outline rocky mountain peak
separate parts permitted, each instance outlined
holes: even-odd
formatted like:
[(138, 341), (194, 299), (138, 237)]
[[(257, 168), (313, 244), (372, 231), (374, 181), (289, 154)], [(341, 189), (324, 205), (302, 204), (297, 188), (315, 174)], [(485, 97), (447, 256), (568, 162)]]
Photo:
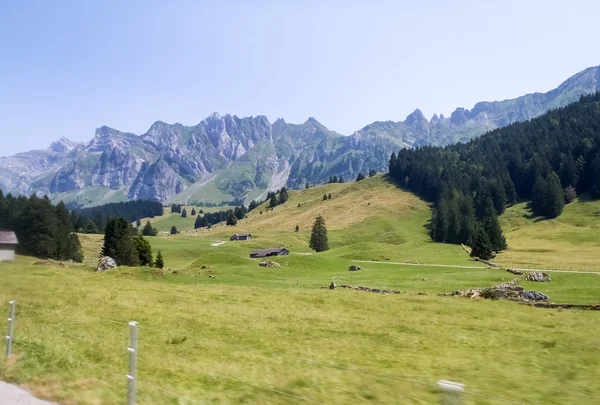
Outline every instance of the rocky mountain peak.
[(56, 153), (67, 153), (73, 150), (83, 146), (82, 144), (74, 142), (62, 136), (58, 141), (52, 143), (49, 148), (50, 151)]
[(410, 114), (406, 117), (406, 122), (408, 123), (421, 122), (428, 122), (421, 110), (417, 108), (414, 112)]

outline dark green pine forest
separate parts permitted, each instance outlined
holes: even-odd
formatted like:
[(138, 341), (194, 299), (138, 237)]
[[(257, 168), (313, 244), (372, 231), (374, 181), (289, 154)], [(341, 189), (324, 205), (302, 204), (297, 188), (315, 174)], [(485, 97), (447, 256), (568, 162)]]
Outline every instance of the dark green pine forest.
[(404, 149), (391, 156), (389, 164), (390, 176), (401, 186), (434, 203), (434, 208), (431, 223), (431, 238), (440, 242), (473, 244), (489, 244), (484, 251), (498, 252), (507, 247), (497, 219), (507, 206), (520, 201), (531, 201), (531, 208), (535, 216), (553, 218), (560, 215), (565, 204), (570, 202), (579, 194), (585, 194), (594, 199), (600, 198), (600, 93), (582, 97), (578, 102), (563, 108), (551, 111), (537, 118), (492, 131), (477, 139), (465, 144), (457, 144), (446, 147), (424, 147), (416, 149)]

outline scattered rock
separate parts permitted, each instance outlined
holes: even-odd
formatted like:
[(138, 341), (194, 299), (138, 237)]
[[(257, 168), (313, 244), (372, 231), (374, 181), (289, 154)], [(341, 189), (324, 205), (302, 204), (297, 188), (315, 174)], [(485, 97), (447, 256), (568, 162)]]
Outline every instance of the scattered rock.
[(329, 289), (333, 290), (334, 289), (337, 287), (335, 283), (334, 284), (333, 280), (329, 286)]
[(110, 258), (112, 257), (105, 256), (100, 259), (96, 268), (96, 272), (101, 272), (118, 267), (114, 259)]
[(213, 275), (210, 275), (207, 277), (212, 278), (217, 278)]
[(513, 274), (518, 275), (523, 275), (523, 272), (518, 270), (515, 270), (508, 268), (507, 267), (506, 271)]
[(526, 278), (527, 281), (540, 282), (547, 282), (552, 281), (550, 277), (547, 273), (535, 272), (527, 275)]
[(362, 269), (360, 266), (356, 265), (353, 265), (349, 267), (349, 271), (358, 271)]
[(201, 268), (201, 269), (205, 269), (208, 267), (206, 265), (202, 265)]
[(523, 287), (516, 285), (521, 279), (520, 277), (509, 282), (499, 284), (493, 287), (481, 289), (473, 289), (462, 291), (454, 291), (451, 293), (441, 294), (447, 296), (459, 296), (473, 299), (480, 297), (486, 299), (490, 299), (494, 300), (499, 299), (505, 299), (515, 301), (529, 302), (548, 301), (549, 299), (547, 295), (534, 291), (526, 291)]
[(259, 263), (259, 266), (264, 267), (269, 267), (280, 268), (281, 266), (280, 264), (276, 262), (269, 259), (268, 259)]
[(429, 279), (426, 277), (421, 280), (426, 281)]

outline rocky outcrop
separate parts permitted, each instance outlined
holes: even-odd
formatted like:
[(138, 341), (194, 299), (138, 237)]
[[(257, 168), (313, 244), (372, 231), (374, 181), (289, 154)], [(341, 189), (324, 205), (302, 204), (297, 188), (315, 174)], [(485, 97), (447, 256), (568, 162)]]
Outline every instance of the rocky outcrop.
[(115, 260), (110, 257), (106, 256), (103, 256), (99, 261), (96, 267), (96, 272), (101, 272), (118, 267), (115, 261)]
[(528, 281), (539, 282), (547, 282), (551, 281), (551, 280), (550, 276), (546, 273), (539, 272), (535, 272), (527, 275), (525, 279)]
[(269, 259), (268, 259), (259, 263), (259, 266), (264, 267), (280, 268), (282, 266), (277, 262), (273, 261)]
[(352, 265), (349, 267), (349, 271), (358, 271), (362, 269), (360, 266), (356, 265)]

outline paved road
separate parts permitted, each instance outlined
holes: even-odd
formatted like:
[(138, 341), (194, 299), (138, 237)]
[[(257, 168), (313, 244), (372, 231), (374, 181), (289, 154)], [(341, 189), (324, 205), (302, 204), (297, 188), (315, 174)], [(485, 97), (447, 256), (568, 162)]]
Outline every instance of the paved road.
[(30, 393), (19, 387), (14, 385), (5, 383), (0, 381), (0, 404), (7, 405), (57, 405), (52, 403), (45, 401), (37, 399), (30, 394)]
[[(398, 262), (394, 262), (384, 261), (386, 262), (363, 260), (352, 260), (352, 262), (362, 263), (385, 264), (396, 265), (413, 266), (436, 267), (456, 268), (471, 269), (487, 269), (487, 266), (476, 266), (456, 265), (434, 264), (410, 263)], [(514, 270), (534, 272), (544, 272), (567, 273), (592, 274), (600, 275), (600, 272), (586, 271), (564, 270), (531, 269), (529, 268), (516, 268), (510, 267)]]

